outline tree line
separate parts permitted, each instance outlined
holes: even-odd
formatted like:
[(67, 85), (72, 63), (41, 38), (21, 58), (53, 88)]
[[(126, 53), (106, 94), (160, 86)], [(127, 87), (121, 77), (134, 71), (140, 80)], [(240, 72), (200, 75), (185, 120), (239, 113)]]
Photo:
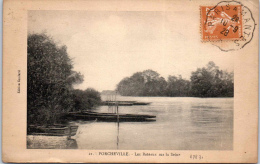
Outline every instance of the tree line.
[(27, 38), (27, 125), (35, 124), (40, 125), (47, 125), (61, 122), (60, 117), (63, 113), (74, 111), (86, 110), (92, 108), (101, 102), (100, 94), (95, 89), (89, 88), (85, 90), (77, 90), (73, 89), (73, 85), (81, 83), (84, 81), (84, 77), (79, 72), (73, 71), (73, 62), (67, 52), (67, 46), (60, 46), (52, 40), (53, 39), (45, 34), (29, 34)]
[(191, 73), (190, 80), (183, 79), (181, 75), (177, 76), (170, 75), (166, 81), (161, 75), (155, 71), (151, 70), (146, 70), (142, 72), (137, 72), (132, 75), (121, 80), (117, 85), (117, 89), (119, 93), (123, 96), (157, 96), (180, 97), (234, 97), (234, 87), (233, 72), (228, 72), (220, 69), (214, 62), (210, 61), (205, 67), (199, 68), (195, 71)]

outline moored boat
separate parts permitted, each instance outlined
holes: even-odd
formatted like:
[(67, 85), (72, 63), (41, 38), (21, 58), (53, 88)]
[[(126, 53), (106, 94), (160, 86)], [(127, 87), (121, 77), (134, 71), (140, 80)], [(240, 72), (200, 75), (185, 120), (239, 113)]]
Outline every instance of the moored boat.
[(148, 105), (151, 103), (149, 102), (145, 102), (131, 101), (103, 101), (101, 105), (116, 106), (125, 106), (140, 105)]
[(152, 103), (149, 102), (134, 102), (133, 105), (148, 105)]
[(106, 113), (88, 112), (72, 112), (68, 114), (64, 117), (74, 120), (92, 120), (103, 121), (114, 122), (118, 121), (123, 122), (133, 122), (150, 121), (155, 121), (156, 116), (152, 115), (148, 115), (132, 114), (125, 114), (107, 113)]
[(55, 136), (72, 136), (76, 135), (78, 128), (78, 126), (72, 125), (68, 126), (62, 125), (57, 125), (47, 126), (45, 127), (43, 126), (29, 125), (27, 132), (28, 134), (33, 135), (38, 135)]
[(122, 106), (131, 106), (134, 104), (130, 102), (118, 102), (110, 101), (106, 101), (102, 103), (102, 105), (113, 106), (117, 106), (115, 105)]

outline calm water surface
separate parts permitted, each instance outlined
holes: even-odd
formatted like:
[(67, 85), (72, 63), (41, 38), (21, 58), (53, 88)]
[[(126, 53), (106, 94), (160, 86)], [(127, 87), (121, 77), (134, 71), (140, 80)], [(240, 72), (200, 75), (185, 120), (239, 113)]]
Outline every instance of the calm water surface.
[[(140, 150), (220, 150), (233, 150), (233, 98), (183, 98), (151, 97), (117, 97), (117, 100), (139, 101), (146, 102), (153, 102), (149, 105), (145, 106), (119, 106), (119, 113), (147, 114), (156, 115), (156, 122), (120, 122), (119, 126), (114, 122), (78, 122), (79, 126), (78, 133), (75, 138), (79, 149), (114, 149), (129, 150), (133, 149)], [(102, 106), (97, 109), (97, 112), (112, 112), (112, 109), (106, 106)], [(105, 97), (102, 98), (106, 101)]]

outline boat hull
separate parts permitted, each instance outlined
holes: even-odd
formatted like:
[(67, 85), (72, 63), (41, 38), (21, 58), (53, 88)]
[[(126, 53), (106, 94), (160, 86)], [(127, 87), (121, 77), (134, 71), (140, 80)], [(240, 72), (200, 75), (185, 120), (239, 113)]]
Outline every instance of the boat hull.
[(123, 122), (136, 122), (151, 121), (155, 121), (156, 116), (152, 115), (146, 115), (128, 114), (120, 114), (118, 115), (114, 113), (103, 113), (89, 112), (86, 112), (82, 113), (70, 113), (64, 117), (74, 120), (95, 120), (99, 121), (116, 122), (118, 121)]
[(147, 102), (143, 102), (131, 101), (105, 101), (100, 105), (113, 106), (118, 106), (116, 105), (121, 106), (126, 106), (141, 105), (148, 105), (151, 103)]
[(55, 136), (75, 136), (77, 132), (78, 128), (78, 126), (53, 126), (47, 127), (31, 125), (31, 126), (28, 127), (28, 129), (27, 133), (31, 135), (38, 135)]

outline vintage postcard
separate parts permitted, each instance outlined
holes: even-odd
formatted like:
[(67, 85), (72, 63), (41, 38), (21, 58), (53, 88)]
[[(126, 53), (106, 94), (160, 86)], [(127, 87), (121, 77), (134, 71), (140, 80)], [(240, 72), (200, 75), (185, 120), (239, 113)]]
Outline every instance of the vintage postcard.
[(3, 116), (2, 157), (4, 162), (14, 162), (35, 163), (40, 162), (67, 163), (226, 163), (257, 163), (258, 127), (258, 48), (259, 4), (257, 0), (220, 1), (214, 0), (141, 0), (137, 1), (125, 0), (54, 0), (50, 1), (40, 0), (4, 0), (3, 18)]

